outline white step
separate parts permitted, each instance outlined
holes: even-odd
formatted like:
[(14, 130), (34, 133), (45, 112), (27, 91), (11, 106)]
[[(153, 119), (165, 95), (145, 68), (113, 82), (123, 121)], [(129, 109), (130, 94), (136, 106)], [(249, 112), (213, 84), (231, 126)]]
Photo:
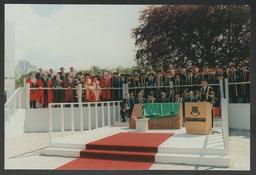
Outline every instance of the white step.
[(73, 157), (76, 158), (80, 157), (80, 151), (84, 149), (79, 149), (63, 148), (47, 148), (43, 150), (43, 154), (45, 155), (54, 156), (69, 157)]
[(49, 147), (54, 148), (64, 148), (79, 149), (85, 149), (86, 145), (85, 147), (85, 144), (70, 143), (51, 143), (51, 146)]
[(118, 121), (114, 123), (114, 126), (117, 127), (129, 127), (129, 122), (124, 122)]
[(223, 149), (205, 149), (189, 148), (178, 148), (162, 147), (158, 147), (158, 153), (168, 153), (172, 154), (170, 153), (186, 154), (207, 154), (211, 155), (220, 154), (225, 154), (226, 151)]
[(155, 162), (158, 163), (171, 163), (178, 164), (197, 165), (211, 166), (224, 167), (228, 167), (230, 163), (230, 156), (226, 155), (220, 155), (222, 154), (217, 155), (201, 154), (184, 154), (166, 153), (157, 153), (155, 157)]

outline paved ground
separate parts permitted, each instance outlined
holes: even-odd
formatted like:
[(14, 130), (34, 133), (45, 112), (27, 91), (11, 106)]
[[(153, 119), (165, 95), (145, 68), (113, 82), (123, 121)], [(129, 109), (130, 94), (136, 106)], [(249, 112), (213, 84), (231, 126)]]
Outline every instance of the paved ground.
[[(48, 139), (49, 137), (48, 133), (40, 133), (28, 133), (9, 139), (5, 139), (5, 169), (54, 169), (58, 167), (75, 159), (76, 158), (72, 158), (49, 156), (43, 156), (42, 153), (43, 149), (49, 145)], [(230, 139), (229, 137), (231, 161), (230, 167), (226, 168), (211, 167), (201, 166), (178, 165), (172, 164), (154, 164), (150, 169), (175, 170), (250, 170), (250, 131), (246, 130), (240, 130), (230, 129)], [(52, 138), (57, 137), (61, 134), (59, 133), (54, 133)]]

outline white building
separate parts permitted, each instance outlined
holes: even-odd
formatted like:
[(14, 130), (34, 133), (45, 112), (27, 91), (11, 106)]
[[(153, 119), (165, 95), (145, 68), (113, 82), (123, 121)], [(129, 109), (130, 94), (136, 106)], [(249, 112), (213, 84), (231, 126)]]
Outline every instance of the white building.
[(11, 90), (15, 89), (15, 22), (10, 21), (6, 21), (5, 24), (5, 90)]

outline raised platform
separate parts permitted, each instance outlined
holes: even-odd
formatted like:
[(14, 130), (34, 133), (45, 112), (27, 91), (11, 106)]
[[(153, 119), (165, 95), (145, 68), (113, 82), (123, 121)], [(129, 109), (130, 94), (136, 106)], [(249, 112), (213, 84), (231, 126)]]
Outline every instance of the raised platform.
[[(155, 156), (155, 163), (173, 163), (195, 165), (202, 165), (224, 167), (229, 167), (230, 158), (224, 149), (224, 144), (222, 134), (210, 135), (202, 135), (186, 134), (185, 128), (180, 129), (166, 130), (150, 130), (146, 133), (174, 133), (174, 135), (161, 144), (158, 148), (158, 152)], [(122, 132), (129, 132), (136, 133), (135, 129), (130, 129), (127, 127), (105, 127), (97, 129), (83, 132), (83, 133), (72, 135), (61, 138), (54, 139), (50, 147), (44, 150), (43, 154), (48, 155), (62, 156), (71, 157), (79, 157), (82, 150), (86, 149), (85, 144)]]

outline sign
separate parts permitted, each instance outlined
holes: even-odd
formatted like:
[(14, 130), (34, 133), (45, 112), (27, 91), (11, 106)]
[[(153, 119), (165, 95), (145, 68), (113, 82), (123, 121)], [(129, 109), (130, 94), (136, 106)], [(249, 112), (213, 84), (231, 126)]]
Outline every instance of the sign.
[(192, 106), (192, 110), (190, 114), (193, 116), (199, 116), (200, 114), (198, 107), (199, 106)]

